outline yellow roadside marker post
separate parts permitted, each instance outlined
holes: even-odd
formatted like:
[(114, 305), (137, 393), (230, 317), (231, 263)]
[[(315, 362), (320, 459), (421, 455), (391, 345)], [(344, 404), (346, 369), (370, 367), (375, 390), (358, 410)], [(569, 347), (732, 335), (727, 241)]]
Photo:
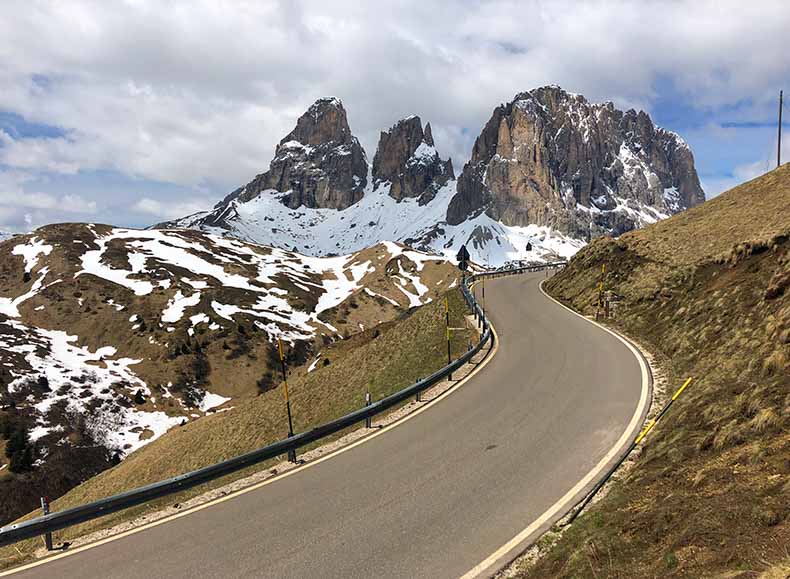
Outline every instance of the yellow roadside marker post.
[(690, 384), (692, 382), (692, 378), (690, 376), (676, 392), (657, 416), (647, 424), (645, 428), (634, 441), (634, 445), (639, 444), (643, 439), (652, 429), (670, 408), (674, 402)]
[[(278, 347), (282, 373), (283, 378), (284, 394), (286, 405), (288, 420), (288, 438), (293, 437), (294, 433), (293, 430), (291, 409), (287, 381), (286, 369), (283, 349), (281, 340), (278, 336)], [(291, 462), (296, 463), (296, 453), (295, 449), (290, 449), (288, 452), (288, 458)]]
[(568, 519), (562, 526), (570, 525), (579, 515), (608, 480), (611, 476), (622, 464), (634, 449), (663, 417), (675, 401), (691, 383), (693, 378), (689, 377), (675, 393), (656, 417), (649, 422), (644, 429), (634, 440), (622, 456), (610, 469), (607, 473), (593, 488), (590, 492), (578, 505)]
[(482, 277), (482, 308), (483, 318), (485, 315), (485, 310), (486, 312), (485, 303), (485, 277)]
[[(451, 350), (450, 334), (449, 317), (449, 302), (447, 297), (445, 295), (445, 309), (446, 331), (447, 351), (448, 365), (452, 363)], [(448, 373), (448, 380), (452, 380), (452, 373)]]
[(606, 269), (606, 264), (602, 264), (601, 275), (598, 290), (598, 298), (596, 312), (596, 318), (595, 316), (596, 321), (599, 319), (603, 290), (605, 273)]

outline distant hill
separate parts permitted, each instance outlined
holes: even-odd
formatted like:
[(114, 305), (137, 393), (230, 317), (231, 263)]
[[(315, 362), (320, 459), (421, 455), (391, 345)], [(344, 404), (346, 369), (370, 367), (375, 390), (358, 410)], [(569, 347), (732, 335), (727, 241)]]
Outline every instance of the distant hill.
[(670, 395), (688, 375), (695, 380), (646, 440), (630, 473), (613, 487), (609, 495), (575, 523), (548, 554), (521, 575), (529, 577), (609, 576), (614, 577), (724, 577), (747, 576), (786, 577), (790, 566), (790, 367), (790, 168), (790, 163), (679, 215), (617, 239), (599, 238), (579, 252), (565, 270), (546, 284), (549, 292), (585, 314), (594, 314), (602, 264), (606, 266), (605, 288), (621, 296), (613, 324), (649, 347), (667, 375)]

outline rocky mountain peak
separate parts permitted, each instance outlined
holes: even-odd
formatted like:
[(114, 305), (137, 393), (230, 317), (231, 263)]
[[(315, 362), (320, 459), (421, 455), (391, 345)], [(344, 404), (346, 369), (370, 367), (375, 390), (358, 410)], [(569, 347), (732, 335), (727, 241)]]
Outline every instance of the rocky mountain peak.
[(340, 100), (333, 97), (325, 97), (317, 100), (298, 120), (295, 129), (280, 141), (280, 146), (291, 141), (296, 141), (305, 145), (320, 146), (328, 143), (351, 144), (353, 138), (348, 124), (346, 112)]
[(416, 115), (399, 121), (387, 131), (381, 132), (378, 146), (373, 161), (372, 176), (377, 187), (385, 182), (390, 184), (389, 195), (398, 200), (405, 198), (419, 198), (421, 204), (428, 202), (447, 181), (454, 178), (452, 160), (442, 161), (434, 145), (430, 124), (423, 129), (421, 119)]
[[(590, 238), (603, 234), (618, 234), (654, 222), (704, 201), (690, 149), (678, 135), (656, 126), (645, 111), (618, 110), (612, 102), (596, 103), (556, 86), (545, 86), (516, 94), (511, 102), (497, 106), (474, 143), (472, 155), (455, 184), (451, 160), (442, 160), (435, 147), (431, 126), (416, 116), (406, 117), (382, 133), (370, 168), (361, 146), (350, 130), (342, 102), (333, 98), (318, 99), (298, 120), (294, 129), (282, 140), (268, 171), (233, 193), (213, 209), (157, 226), (195, 228), (321, 256), (352, 252), (384, 240), (397, 240), (422, 249), (452, 254), (464, 243), (476, 260), (497, 264), (516, 259), (553, 259), (570, 256)], [(340, 211), (316, 211), (326, 207)]]
[(423, 136), (423, 140), (430, 146), (434, 146), (434, 144), (430, 122), (428, 122), (425, 127)]
[(618, 234), (665, 217), (704, 201), (691, 152), (682, 139), (673, 133), (656, 127), (646, 112), (618, 111), (611, 102), (600, 104), (591, 103), (582, 96), (567, 92), (556, 86), (547, 86), (515, 95), (514, 101), (497, 107), (475, 143), (472, 156), (458, 181), (457, 193), (448, 206), (447, 221), (455, 225), (482, 211), (507, 225), (522, 226), (533, 224), (548, 226), (573, 237), (585, 239), (604, 233)]
[(351, 133), (345, 110), (340, 100), (332, 97), (318, 99), (297, 121), (296, 127), (280, 141), (268, 171), (259, 175), (245, 186), (234, 191), (215, 207), (215, 211), (206, 217), (205, 224), (212, 227), (226, 227), (228, 215), (234, 213), (233, 202), (246, 203), (267, 192), (272, 194), (283, 193), (278, 199), (291, 210), (299, 207), (345, 209), (361, 199), (367, 182), (368, 163), (365, 153), (357, 138)]

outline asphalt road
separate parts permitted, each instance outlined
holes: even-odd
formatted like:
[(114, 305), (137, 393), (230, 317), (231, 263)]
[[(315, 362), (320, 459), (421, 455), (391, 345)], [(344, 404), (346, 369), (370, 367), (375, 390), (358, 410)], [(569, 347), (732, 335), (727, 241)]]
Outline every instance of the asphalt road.
[(401, 425), (342, 454), (256, 490), (189, 515), (97, 547), (21, 572), (14, 577), (146, 578), (159, 577), (273, 577), (281, 578), (420, 577), (460, 577), (518, 534), (579, 482), (619, 441), (638, 409), (643, 378), (635, 355), (618, 339), (546, 298), (537, 287), (544, 274), (532, 274), (486, 281), (486, 304), (500, 340), (498, 352), (487, 366), (449, 397)]

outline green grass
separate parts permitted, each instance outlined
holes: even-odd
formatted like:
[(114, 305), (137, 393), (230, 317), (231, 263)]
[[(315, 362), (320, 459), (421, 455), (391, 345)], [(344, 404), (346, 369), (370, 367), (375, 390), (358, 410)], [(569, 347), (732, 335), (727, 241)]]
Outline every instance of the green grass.
[[(295, 430), (299, 432), (364, 406), (365, 392), (370, 391), (374, 400), (396, 391), (441, 368), (447, 361), (444, 301), (438, 300), (410, 312), (399, 320), (383, 324), (326, 347), (322, 352), (321, 359), (329, 359), (329, 365), (320, 364), (308, 374), (303, 367), (288, 376)], [(284, 438), (288, 431), (282, 386), (254, 398), (236, 401), (232, 411), (212, 415), (177, 428), (132, 454), (119, 465), (90, 479), (53, 503), (53, 511), (62, 510), (224, 460)], [(263, 468), (259, 465), (215, 482), (139, 507), (133, 508), (59, 532), (56, 540), (66, 541), (184, 500)], [(17, 564), (29, 557), (40, 541), (30, 540), (0, 550), (0, 567)], [(448, 291), (452, 327), (463, 327), (467, 307), (459, 290)], [(475, 330), (453, 331), (451, 343), (453, 356), (457, 357), (466, 351), (468, 340), (476, 340)]]
[(547, 282), (548, 292), (585, 314), (594, 314), (601, 264), (607, 264), (606, 288), (624, 296), (612, 325), (648, 345), (667, 373), (671, 392), (689, 375), (696, 378), (662, 422), (648, 436), (629, 475), (614, 484), (610, 494), (578, 519), (548, 554), (519, 576), (529, 577), (755, 577), (786, 564), (790, 533), (790, 334), (790, 210), (790, 164), (657, 225), (615, 239), (596, 239), (574, 258), (567, 269)]

